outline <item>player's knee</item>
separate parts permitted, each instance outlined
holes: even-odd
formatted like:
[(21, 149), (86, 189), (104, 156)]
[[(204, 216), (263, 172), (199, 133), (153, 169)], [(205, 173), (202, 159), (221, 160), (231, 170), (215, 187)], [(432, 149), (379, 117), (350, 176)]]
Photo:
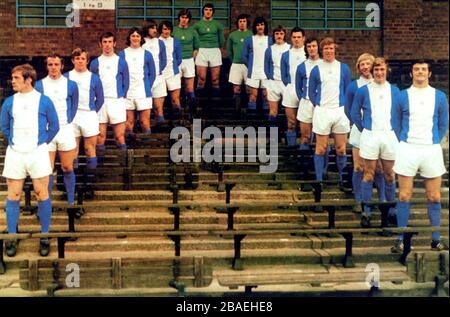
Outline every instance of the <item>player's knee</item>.
[(410, 201), (412, 196), (412, 192), (410, 191), (400, 191), (399, 194), (399, 201), (402, 202), (406, 202)]
[(395, 181), (395, 173), (393, 172), (389, 173), (385, 173), (385, 178), (386, 182), (391, 183)]
[(336, 145), (335, 150), (336, 148), (336, 154), (340, 156), (346, 155), (346, 145), (344, 144), (338, 144), (340, 145)]
[(8, 197), (8, 200), (12, 201), (16, 201), (20, 200), (22, 195), (22, 191), (10, 191), (12, 192), (8, 192), (7, 199)]
[(432, 193), (427, 193), (427, 200), (432, 203), (439, 203), (441, 200), (441, 193), (439, 192), (430, 192)]
[(37, 200), (39, 201), (43, 201), (48, 199), (49, 198), (49, 194), (47, 188), (42, 188), (38, 189), (35, 189), (35, 195)]
[(215, 86), (219, 85), (219, 77), (214, 76), (212, 79), (212, 84)]
[(363, 179), (364, 181), (368, 182), (372, 182), (374, 180), (375, 172), (376, 171), (370, 170), (366, 170), (368, 169), (364, 170)]
[(326, 145), (322, 146), (324, 145), (316, 144), (315, 153), (317, 155), (325, 155), (326, 153)]
[(73, 163), (71, 162), (69, 163), (67, 163), (61, 164), (61, 168), (64, 173), (69, 173), (73, 171)]
[(354, 171), (357, 172), (363, 172), (363, 165), (359, 163), (355, 162), (354, 167)]

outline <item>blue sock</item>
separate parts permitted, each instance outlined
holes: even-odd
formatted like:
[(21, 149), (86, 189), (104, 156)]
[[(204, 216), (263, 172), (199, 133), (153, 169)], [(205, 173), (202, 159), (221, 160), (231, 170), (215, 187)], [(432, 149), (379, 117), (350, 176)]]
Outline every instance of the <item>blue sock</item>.
[[(428, 214), (431, 226), (433, 227), (437, 227), (441, 225), (441, 203), (434, 203), (428, 202), (427, 206), (428, 208)], [(435, 241), (439, 241), (440, 239), (440, 232), (436, 231), (432, 232), (432, 240)]]
[(263, 110), (268, 110), (269, 109), (269, 105), (268, 101), (264, 100), (266, 101), (263, 101)]
[(277, 118), (276, 114), (275, 116), (269, 115), (268, 116), (268, 121), (271, 122), (276, 122)]
[(331, 149), (330, 145), (327, 145), (326, 152), (324, 158), (324, 173), (327, 173), (328, 169), (329, 159), (329, 154)]
[(310, 150), (311, 148), (309, 144), (300, 144), (299, 146), (299, 150)]
[(164, 115), (158, 115), (157, 118), (157, 122), (160, 123), (164, 121), (165, 119)]
[(50, 223), (52, 212), (51, 199), (46, 199), (48, 200), (40, 201), (38, 203), (38, 212), (39, 220), (41, 225), (41, 229), (42, 233), (48, 233), (49, 231)]
[(75, 188), (76, 180), (74, 171), (70, 171), (72, 172), (65, 172), (64, 175), (64, 182), (67, 193), (67, 200), (70, 206), (74, 204), (75, 194)]
[(51, 197), (52, 189), (53, 191), (54, 179), (54, 175), (52, 174), (50, 174), (49, 177), (48, 189), (49, 197)]
[(86, 167), (89, 169), (93, 169), (97, 168), (97, 157), (87, 157), (86, 162)]
[(117, 148), (120, 150), (126, 151), (127, 149), (127, 145), (125, 144), (117, 144)]
[(78, 158), (75, 158), (73, 164), (74, 169), (78, 169), (79, 165), (79, 161)]
[(188, 92), (187, 95), (188, 99), (192, 99), (191, 100), (195, 98), (195, 92)]
[(97, 144), (96, 146), (96, 150), (99, 151), (106, 151), (106, 145), (102, 144)]
[[(411, 203), (409, 202), (398, 202), (397, 205), (397, 218), (398, 228), (406, 228), (408, 223), (410, 212)], [(403, 235), (401, 232), (399, 235), (399, 240), (403, 240)]]
[(386, 200), (386, 193), (384, 173), (381, 171), (376, 171), (374, 181), (377, 187), (378, 193), (378, 197), (380, 202), (385, 202)]
[(221, 92), (220, 88), (214, 87), (212, 89), (212, 96), (216, 97), (220, 97), (221, 96)]
[(325, 161), (324, 155), (319, 155), (315, 154), (314, 157), (314, 164), (315, 168), (316, 180), (321, 181), (323, 181), (324, 163), (324, 159)]
[[(365, 202), (371, 202), (373, 193), (373, 181), (367, 182), (363, 180), (361, 183), (362, 199)], [(370, 215), (372, 211), (372, 208), (367, 206), (364, 206), (364, 212), (369, 214)]]
[(286, 135), (287, 145), (290, 146), (294, 146), (296, 144), (297, 134), (296, 136), (296, 131), (286, 131)]
[(7, 223), (8, 233), (13, 233), (11, 234), (17, 233), (17, 227), (19, 219), (20, 207), (20, 200), (14, 201), (7, 199), (6, 200), (6, 211)]
[(362, 201), (362, 194), (361, 185), (363, 177), (363, 172), (361, 171), (353, 171), (352, 180), (353, 187), (354, 193), (355, 201), (360, 202)]
[(251, 110), (256, 110), (256, 102), (253, 101), (249, 101), (248, 104), (248, 109)]
[[(385, 192), (386, 200), (390, 202), (392, 202), (396, 200), (396, 185), (395, 180), (394, 182), (386, 183), (385, 184)], [(396, 215), (396, 209), (392, 207), (390, 208), (389, 209), (389, 216), (393, 216)]]
[(342, 181), (343, 179), (343, 173), (345, 166), (346, 168), (347, 162), (347, 157), (346, 155), (340, 156), (342, 155), (337, 155), (336, 158), (336, 162), (339, 174), (339, 180)]

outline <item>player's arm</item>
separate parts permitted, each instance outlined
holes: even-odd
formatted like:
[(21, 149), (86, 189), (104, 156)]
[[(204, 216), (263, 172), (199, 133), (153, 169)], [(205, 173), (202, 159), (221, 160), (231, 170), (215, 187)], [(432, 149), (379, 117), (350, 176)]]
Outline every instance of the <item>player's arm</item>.
[(295, 89), (297, 96), (297, 97), (300, 101), (302, 99), (302, 95), (305, 87), (306, 81), (306, 70), (304, 62), (297, 66), (296, 75)]
[(288, 61), (289, 51), (287, 51), (283, 53), (281, 59), (281, 77), (284, 85), (287, 86), (290, 82), (289, 66)]
[(217, 21), (216, 20), (217, 24), (218, 32), (218, 36), (219, 48), (222, 48), (225, 42), (224, 32), (224, 28), (223, 24)]
[(129, 76), (129, 72), (128, 65), (125, 59), (126, 58), (120, 58), (119, 62), (120, 66), (119, 68), (120, 70), (120, 76), (122, 77), (123, 91), (124, 97), (126, 96), (129, 88), (129, 82), (130, 84)]
[(444, 93), (443, 93), (439, 91), (438, 100), (439, 101), (438, 106), (438, 123), (439, 141), (442, 142), (442, 140), (445, 136), (446, 133), (449, 126), (449, 108), (448, 101)]
[[(160, 69), (158, 74), (159, 74), (164, 70), (167, 65), (167, 55), (165, 43), (161, 40), (158, 40), (160, 49), (159, 52), (159, 63)], [(175, 47), (175, 41), (174, 43), (174, 49)], [(153, 55), (152, 58), (153, 60)]]
[(198, 50), (200, 46), (200, 42), (198, 32), (194, 29), (192, 29), (193, 35), (193, 56), (195, 59), (198, 53)]
[(3, 141), (5, 145), (8, 143), (10, 135), (10, 124), (11, 120), (12, 98), (7, 98), (9, 99), (6, 99), (2, 106), (1, 111), (1, 128), (3, 136)]
[(248, 68), (250, 56), (251, 47), (252, 43), (252, 37), (248, 37), (245, 42), (244, 45), (242, 53), (242, 61), (247, 67)]
[(226, 46), (227, 52), (228, 57), (232, 63), (233, 61), (233, 50), (232, 37), (230, 36), (228, 36), (227, 43), (227, 48)]
[(174, 40), (174, 47), (177, 60), (177, 65), (180, 66), (182, 62), (182, 48), (181, 44), (178, 40)]
[(359, 131), (363, 131), (362, 122), (362, 116), (361, 109), (363, 108), (365, 96), (367, 89), (368, 88), (364, 86), (356, 91), (355, 95), (351, 109), (351, 119), (357, 127)]
[(267, 78), (273, 80), (273, 61), (271, 49), (269, 46), (265, 51), (264, 60), (264, 71)]
[(71, 115), (69, 124), (71, 122), (72, 122), (76, 115), (78, 109), (79, 101), (79, 94), (78, 85), (74, 82), (69, 80), (69, 90), (71, 93), (70, 97), (71, 101), (71, 105), (70, 114)]
[(55, 137), (59, 130), (59, 123), (57, 113), (53, 103), (50, 99), (50, 98), (44, 96), (41, 98), (45, 98), (45, 105), (47, 121), (48, 125), (47, 126), (47, 138), (46, 143), (49, 144), (53, 139)]
[(401, 133), (402, 129), (402, 119), (404, 114), (406, 114), (405, 107), (405, 106), (408, 102), (408, 96), (406, 90), (400, 92), (395, 96), (394, 100), (395, 100), (391, 114), (391, 121), (392, 127), (396, 135), (398, 140), (400, 140)]
[(352, 82), (346, 90), (345, 97), (344, 111), (348, 119), (352, 122), (351, 116), (351, 112), (354, 95), (357, 87), (356, 84), (356, 82)]
[(349, 66), (346, 64), (342, 64), (344, 65), (343, 78), (344, 88), (344, 92), (346, 91), (351, 83), (351, 72)]
[(152, 87), (154, 83), (156, 76), (156, 69), (155, 65), (154, 60), (151, 53), (147, 51), (146, 50), (145, 57), (145, 62), (147, 66), (147, 70), (148, 72), (147, 74), (149, 79), (150, 85), (150, 87)]
[(310, 100), (314, 106), (318, 106), (318, 98), (317, 100), (318, 94), (318, 90), (320, 87), (321, 83), (320, 78), (320, 74), (318, 66), (314, 66), (312, 70), (311, 71), (308, 84), (308, 93)]
[(100, 110), (104, 103), (104, 93), (102, 83), (99, 77), (97, 76), (95, 76), (94, 93), (95, 91), (95, 100), (96, 112), (98, 112)]

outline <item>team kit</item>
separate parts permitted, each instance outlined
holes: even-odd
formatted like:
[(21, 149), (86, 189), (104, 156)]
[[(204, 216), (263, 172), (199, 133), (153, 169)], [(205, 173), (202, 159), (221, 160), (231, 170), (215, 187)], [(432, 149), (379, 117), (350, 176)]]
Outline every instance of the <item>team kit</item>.
[[(7, 231), (12, 234), (17, 232), (22, 191), (27, 174), (31, 177), (38, 202), (38, 213), (42, 233), (49, 233), (52, 211), (53, 172), (57, 153), (61, 164), (68, 205), (75, 205), (75, 170), (78, 166), (78, 152), (82, 136), (87, 169), (95, 174), (99, 157), (104, 153), (108, 124), (112, 129), (117, 148), (126, 152), (128, 139), (134, 132), (137, 119), (143, 134), (152, 134), (150, 115), (153, 110), (157, 125), (165, 121), (164, 102), (169, 97), (174, 119), (180, 116), (182, 106), (180, 90), (184, 87), (185, 104), (190, 105), (208, 92), (214, 97), (221, 97), (219, 80), (222, 62), (221, 48), (225, 45), (230, 61), (229, 82), (233, 85), (233, 101), (240, 105), (243, 86), (248, 96), (247, 115), (256, 112), (258, 94), (262, 95), (262, 107), (268, 124), (276, 125), (280, 104), (284, 109), (287, 121), (286, 142), (288, 147), (299, 147), (299, 151), (312, 151), (316, 181), (323, 181), (327, 171), (330, 136), (334, 139), (340, 189), (352, 191), (357, 202), (370, 202), (376, 186), (379, 201), (398, 202), (389, 211), (389, 220), (400, 228), (407, 227), (410, 213), (414, 179), (418, 173), (423, 177), (428, 200), (427, 207), (431, 227), (439, 227), (441, 222), (441, 176), (446, 173), (441, 143), (448, 130), (448, 102), (445, 93), (430, 86), (431, 65), (424, 60), (416, 60), (411, 67), (412, 86), (402, 91), (388, 81), (389, 65), (386, 59), (362, 52), (355, 64), (359, 77), (352, 81), (350, 66), (336, 59), (339, 44), (331, 37), (320, 39), (308, 37), (302, 28), (294, 27), (289, 32), (282, 26), (276, 26), (269, 36), (268, 23), (262, 16), (251, 21), (248, 14), (240, 14), (235, 21), (236, 28), (225, 41), (223, 24), (214, 19), (214, 5), (205, 3), (202, 10), (202, 19), (191, 26), (191, 12), (185, 8), (178, 13), (178, 26), (168, 21), (145, 20), (141, 28), (130, 28), (126, 40), (126, 48), (116, 54), (116, 36), (110, 32), (101, 33), (98, 41), (103, 54), (92, 60), (86, 49), (76, 47), (70, 56), (74, 69), (64, 73), (64, 59), (57, 53), (48, 55), (45, 60), (48, 75), (38, 81), (35, 69), (29, 64), (15, 66), (11, 72), (12, 87), (15, 93), (4, 101), (1, 111), (1, 128), (7, 147), (3, 172), (8, 188), (6, 203)], [(351, 189), (345, 188), (343, 178), (347, 163), (346, 149), (348, 142), (352, 148), (353, 168)], [(439, 251), (449, 249), (436, 230), (431, 237), (431, 249)], [(362, 227), (371, 227), (372, 208), (370, 204), (363, 207), (361, 221)], [(403, 234), (399, 235), (391, 249), (393, 253), (403, 253)], [(50, 253), (49, 239), (42, 238), (39, 250), (41, 257)], [(6, 241), (6, 254), (13, 257), (17, 251), (17, 241)], [(209, 70), (211, 82), (207, 89), (206, 83)]]

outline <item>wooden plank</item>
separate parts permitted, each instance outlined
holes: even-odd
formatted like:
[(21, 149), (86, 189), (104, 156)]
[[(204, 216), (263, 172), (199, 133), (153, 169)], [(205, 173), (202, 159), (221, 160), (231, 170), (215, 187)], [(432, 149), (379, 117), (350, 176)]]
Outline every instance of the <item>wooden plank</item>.
[(28, 264), (29, 264), (28, 269), (28, 289), (31, 291), (35, 291), (39, 289), (39, 285), (38, 281), (39, 279), (38, 264), (38, 260), (30, 260)]
[(421, 283), (425, 282), (425, 258), (424, 253), (420, 252), (418, 252), (415, 254), (416, 258), (416, 281), (417, 283)]
[(204, 286), (203, 283), (203, 279), (205, 274), (204, 269), (204, 257), (202, 256), (195, 256), (194, 259), (194, 278), (195, 276), (194, 285), (196, 287), (200, 287)]
[(113, 258), (112, 261), (112, 288), (115, 289), (121, 289), (122, 287), (122, 271), (121, 258)]
[[(273, 274), (265, 276), (258, 275), (248, 276), (236, 276), (223, 278), (219, 277), (219, 284), (223, 286), (232, 287), (254, 285), (271, 285), (294, 284), (308, 284), (335, 283), (339, 284), (365, 281), (367, 273), (363, 272), (359, 273), (351, 272), (353, 273), (345, 273), (341, 272), (337, 274)], [(410, 280), (409, 276), (403, 272), (385, 272), (379, 276), (381, 281), (400, 282)]]

